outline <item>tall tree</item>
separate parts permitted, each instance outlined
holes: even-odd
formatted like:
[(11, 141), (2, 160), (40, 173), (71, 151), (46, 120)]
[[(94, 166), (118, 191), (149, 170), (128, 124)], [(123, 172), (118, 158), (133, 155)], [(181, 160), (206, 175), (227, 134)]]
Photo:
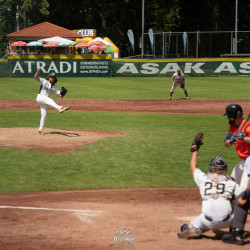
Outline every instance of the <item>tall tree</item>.
[[(0, 54), (1, 58), (4, 55), (6, 48), (8, 44), (8, 39), (7, 41), (6, 35), (13, 32), (17, 30), (17, 24), (16, 20), (17, 6), (19, 6), (19, 10), (22, 4), (23, 0), (0, 0)], [(22, 27), (22, 20), (20, 17), (20, 27)]]

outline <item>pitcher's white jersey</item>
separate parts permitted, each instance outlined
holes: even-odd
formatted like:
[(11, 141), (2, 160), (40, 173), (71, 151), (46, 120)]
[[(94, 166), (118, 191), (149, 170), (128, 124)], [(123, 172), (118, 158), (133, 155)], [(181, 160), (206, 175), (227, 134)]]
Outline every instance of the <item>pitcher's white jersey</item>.
[(173, 74), (172, 79), (173, 80), (175, 84), (180, 84), (185, 82), (185, 77), (183, 73), (180, 73), (180, 75), (177, 74), (177, 72)]
[(45, 96), (50, 97), (53, 93), (59, 96), (60, 94), (60, 89), (55, 85), (52, 86), (46, 79), (42, 78), (39, 77), (39, 82), (41, 85), (39, 92), (39, 94)]
[(218, 175), (215, 173), (206, 173), (202, 172), (199, 168), (194, 172), (193, 176), (196, 183), (199, 188), (202, 199), (202, 213), (207, 216), (216, 221), (222, 221), (227, 216), (232, 213), (232, 208), (230, 200), (235, 196), (239, 196), (242, 190), (238, 184), (232, 180), (228, 176), (222, 175)]

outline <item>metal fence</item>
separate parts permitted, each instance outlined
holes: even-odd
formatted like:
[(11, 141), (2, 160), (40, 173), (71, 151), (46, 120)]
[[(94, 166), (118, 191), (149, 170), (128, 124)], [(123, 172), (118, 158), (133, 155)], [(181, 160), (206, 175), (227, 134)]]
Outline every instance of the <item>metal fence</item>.
[(235, 31), (199, 31), (195, 32), (186, 32), (187, 38), (184, 44), (183, 32), (166, 32), (154, 33), (154, 38), (153, 51), (152, 49), (148, 33), (143, 33), (143, 40), (142, 57), (161, 58), (188, 58), (219, 57), (224, 56), (233, 57), (250, 56), (250, 31), (238, 31), (237, 34), (238, 39), (236, 47), (235, 44)]

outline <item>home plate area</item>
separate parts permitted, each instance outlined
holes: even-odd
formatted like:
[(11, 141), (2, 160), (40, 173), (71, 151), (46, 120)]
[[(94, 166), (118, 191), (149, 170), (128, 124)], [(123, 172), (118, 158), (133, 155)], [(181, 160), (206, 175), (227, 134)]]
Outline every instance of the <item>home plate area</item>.
[[(202, 239), (190, 240), (184, 240), (177, 237), (181, 225), (198, 216), (201, 210), (201, 203), (198, 189), (145, 189), (92, 190), (45, 192), (14, 194), (0, 194), (0, 243), (1, 249), (56, 249), (60, 250), (77, 249), (115, 249), (121, 247), (132, 247), (136, 249), (157, 249), (181, 250), (185, 244), (185, 249), (221, 249), (229, 249), (229, 245), (222, 242), (212, 231), (204, 233)], [(248, 219), (245, 229), (249, 232), (250, 224)], [(249, 249), (249, 244), (239, 247), (243, 249)], [(224, 229), (221, 233), (226, 233), (229, 229)]]

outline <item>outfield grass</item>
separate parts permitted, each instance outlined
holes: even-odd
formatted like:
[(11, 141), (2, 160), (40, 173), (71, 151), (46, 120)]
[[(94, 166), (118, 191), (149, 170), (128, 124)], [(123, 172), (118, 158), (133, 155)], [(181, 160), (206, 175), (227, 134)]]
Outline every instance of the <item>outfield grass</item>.
[[(163, 99), (168, 98), (171, 87), (171, 77), (114, 77), (112, 78), (60, 78), (57, 84), (59, 87), (64, 86), (69, 90), (65, 99)], [(191, 98), (200, 99), (200, 98), (217, 99), (248, 99), (250, 91), (249, 77), (244, 77), (238, 76), (236, 77), (186, 77), (186, 87)], [(32, 78), (1, 78), (0, 85), (0, 99), (35, 99), (37, 93), (39, 89), (39, 84)], [(180, 88), (176, 88), (173, 98), (180, 98), (184, 96), (183, 92)]]
[[(52, 154), (4, 147), (0, 147), (0, 193), (40, 191), (116, 188), (165, 187), (196, 187), (189, 169), (190, 155), (189, 148), (194, 135), (198, 130), (203, 129), (205, 133), (205, 142), (200, 152), (198, 165), (203, 171), (207, 171), (207, 164), (213, 156), (223, 155), (227, 160), (231, 171), (233, 167), (239, 160), (236, 155), (234, 148), (225, 148), (223, 142), (228, 129), (228, 124), (226, 118), (222, 116), (202, 115), (173, 115), (106, 112), (88, 112), (74, 111), (66, 112), (63, 116), (54, 111), (48, 111), (46, 127), (62, 129), (80, 129), (113, 131), (126, 133), (123, 137), (106, 138), (94, 143), (79, 148), (73, 152), (65, 154)], [(66, 98), (72, 99), (77, 98), (145, 98), (167, 98), (171, 83), (170, 78), (63, 78), (58, 80), (70, 90)], [(242, 98), (248, 98), (250, 88), (247, 77), (207, 77), (201, 78), (187, 77), (187, 88), (192, 98), (225, 98), (229, 99)], [(0, 82), (0, 99), (34, 99), (39, 86), (33, 79), (10, 79), (2, 78)], [(0, 110), (0, 127), (33, 127), (37, 129), (40, 117), (40, 111), (28, 111)], [(174, 94), (176, 98), (183, 97), (183, 93), (179, 87)]]

